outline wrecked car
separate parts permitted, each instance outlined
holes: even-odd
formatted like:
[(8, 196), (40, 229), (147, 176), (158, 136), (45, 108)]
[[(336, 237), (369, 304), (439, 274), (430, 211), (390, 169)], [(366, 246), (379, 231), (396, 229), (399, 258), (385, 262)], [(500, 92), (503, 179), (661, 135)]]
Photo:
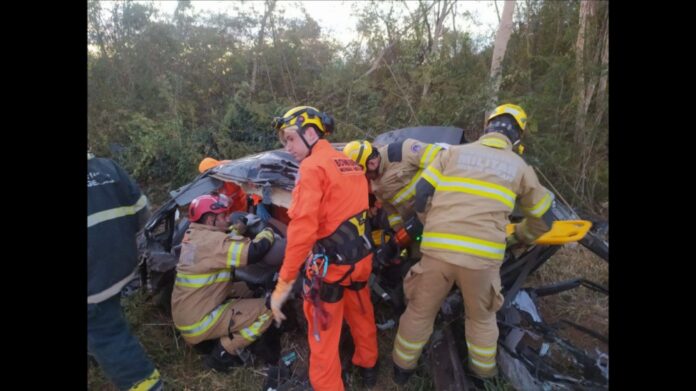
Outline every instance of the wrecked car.
[[(561, 327), (572, 327), (606, 344), (607, 337), (576, 323), (565, 321), (547, 324), (538, 311), (538, 298), (581, 287), (608, 295), (608, 289), (594, 282), (578, 278), (534, 288), (522, 288), (527, 277), (541, 267), (568, 241), (550, 239), (516, 251), (508, 250), (500, 270), (505, 304), (498, 313), (499, 337), (498, 361), (501, 372), (514, 388), (528, 390), (573, 389), (591, 390), (608, 388), (608, 352), (598, 349), (586, 352), (558, 334)], [(139, 236), (141, 263), (140, 281), (150, 294), (156, 295), (167, 310), (175, 277), (179, 246), (187, 227), (186, 208), (195, 197), (217, 190), (225, 182), (234, 182), (249, 194), (259, 194), (272, 213), (267, 223), (283, 238), (289, 221), (287, 213), (299, 165), (290, 154), (282, 150), (272, 150), (229, 161), (201, 174), (188, 184), (171, 192), (171, 199), (155, 211)], [(426, 355), (436, 389), (465, 390), (471, 388), (461, 364), (465, 362), (466, 346), (459, 327), (450, 327), (451, 321), (463, 315), (462, 297), (456, 286), (443, 304)], [(405, 308), (401, 281), (414, 261), (404, 249), (399, 249), (387, 265), (376, 266), (369, 281), (375, 304), (383, 301), (392, 312), (379, 318), (391, 318), (390, 325), (377, 324), (380, 329), (392, 327)], [(607, 222), (582, 220), (577, 212), (556, 197), (551, 209), (556, 219), (567, 223), (571, 238), (608, 262)], [(427, 126), (394, 130), (380, 134), (372, 143), (378, 146), (411, 138), (444, 146), (467, 143), (463, 129), (452, 127)], [(281, 243), (276, 250), (262, 262), (237, 269), (234, 280), (244, 281), (260, 295), (269, 294), (275, 284), (283, 253)], [(387, 244), (385, 232), (373, 229), (374, 248), (377, 252)], [(519, 222), (523, 215), (515, 210), (510, 217), (512, 223)], [(262, 224), (251, 213), (248, 217), (250, 225)], [(334, 148), (341, 151), (345, 143), (333, 143)]]

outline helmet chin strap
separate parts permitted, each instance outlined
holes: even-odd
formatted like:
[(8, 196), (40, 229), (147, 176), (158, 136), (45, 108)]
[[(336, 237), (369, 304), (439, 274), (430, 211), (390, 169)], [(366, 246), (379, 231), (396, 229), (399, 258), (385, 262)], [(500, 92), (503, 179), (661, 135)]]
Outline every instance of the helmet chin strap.
[[(372, 154), (368, 158), (366, 161), (366, 165), (371, 160), (375, 159), (379, 157), (381, 160), (381, 155), (377, 149), (375, 148), (374, 147)], [(379, 171), (381, 164), (377, 166), (377, 167), (374, 171), (379, 178), (380, 173), (379, 172)]]
[[(309, 150), (308, 155), (312, 155), (311, 154), (313, 147), (316, 143), (322, 137), (320, 137), (311, 145), (307, 142), (304, 136), (305, 131), (308, 127), (307, 126), (303, 126), (303, 127), (299, 129), (297, 133), (300, 138)], [(316, 130), (315, 128), (315, 132), (319, 132)]]

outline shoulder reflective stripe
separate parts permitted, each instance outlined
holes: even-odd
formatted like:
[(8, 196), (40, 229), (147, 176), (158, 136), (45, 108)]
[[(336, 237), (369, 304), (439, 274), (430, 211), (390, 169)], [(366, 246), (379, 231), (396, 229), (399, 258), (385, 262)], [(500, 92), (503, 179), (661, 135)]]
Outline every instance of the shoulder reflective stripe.
[(505, 141), (500, 139), (494, 138), (488, 138), (481, 141), (481, 144), (491, 147), (503, 149), (507, 147), (508, 143)]
[(260, 334), (259, 329), (271, 318), (266, 312), (257, 318), (258, 320), (248, 327), (243, 329), (239, 331), (243, 338), (251, 342), (253, 342), (259, 338)]
[(531, 215), (538, 218), (544, 215), (548, 209), (549, 209), (554, 198), (554, 194), (548, 192), (537, 204), (530, 208), (525, 208), (523, 209)]
[(402, 359), (407, 362), (411, 362), (418, 358), (420, 356), (420, 352), (419, 352), (412, 354), (408, 354), (403, 352), (397, 347), (395, 347), (394, 350), (397, 355)]
[(147, 199), (145, 195), (141, 195), (141, 196), (135, 204), (130, 206), (126, 206), (110, 209), (104, 211), (98, 212), (88, 216), (87, 228), (103, 222), (121, 217), (135, 214), (145, 207), (147, 206)]
[(442, 147), (431, 144), (429, 144), (426, 148), (421, 158), (420, 165), (420, 167), (424, 168), (428, 166), (432, 161), (435, 157), (438, 152), (442, 149)]
[(424, 232), (422, 238), (421, 246), (424, 248), (434, 248), (445, 249), (459, 252), (472, 254), (496, 260), (503, 260), (505, 252), (505, 243), (497, 243), (465, 236), (445, 233)]
[(398, 214), (392, 214), (388, 216), (388, 221), (390, 225), (390, 226), (394, 226), (394, 225), (403, 223), (403, 221), (400, 215)]
[(424, 170), (421, 176), (421, 178), (425, 179), (433, 188), (437, 189), (437, 187), (439, 183), (439, 181), (436, 175), (432, 172), (430, 170), (431, 167), (428, 167), (428, 169)]
[(472, 344), (467, 341), (467, 348), (476, 354), (482, 356), (486, 357), (490, 357), (495, 356), (497, 350), (497, 346), (493, 346), (492, 348), (485, 348)]
[(397, 333), (397, 341), (401, 344), (410, 349), (416, 350), (422, 348), (423, 346), (427, 341), (415, 342), (413, 343), (406, 340)]
[(230, 246), (228, 252), (228, 256), (227, 263), (228, 267), (239, 267), (241, 260), (241, 253), (244, 243), (240, 241), (233, 241)]
[[(425, 173), (423, 169), (419, 169), (414, 175), (408, 184), (390, 200), (394, 205), (399, 205), (412, 198), (415, 194), (417, 181), (421, 178), (421, 173)], [(442, 148), (442, 147), (429, 144), (422, 156), (421, 161), (421, 166), (426, 168), (430, 164), (436, 155)], [(425, 178), (435, 187), (436, 187), (429, 178)]]
[(212, 327), (219, 319), (221, 315), (229, 305), (231, 303), (229, 302), (219, 306), (213, 310), (210, 314), (204, 316), (202, 320), (192, 325), (183, 325), (185, 326), (176, 325), (176, 326), (184, 336), (193, 337), (200, 335), (204, 333)]
[(495, 367), (496, 365), (495, 361), (494, 361), (490, 363), (484, 363), (480, 361), (470, 358), (472, 364), (481, 368), (490, 369)]
[(161, 387), (160, 374), (156, 368), (147, 378), (139, 382), (130, 388), (129, 391), (148, 391), (158, 389), (157, 387)]
[(231, 272), (226, 270), (218, 273), (202, 274), (195, 274), (177, 273), (175, 285), (180, 286), (198, 288), (216, 283), (230, 281), (231, 277)]

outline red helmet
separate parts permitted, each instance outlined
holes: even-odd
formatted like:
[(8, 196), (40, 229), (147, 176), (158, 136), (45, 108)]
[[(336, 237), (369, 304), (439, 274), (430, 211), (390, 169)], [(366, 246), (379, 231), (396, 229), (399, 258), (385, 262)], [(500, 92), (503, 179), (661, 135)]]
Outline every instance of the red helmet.
[(189, 220), (193, 222), (198, 221), (205, 213), (209, 213), (219, 214), (226, 213), (230, 205), (229, 198), (223, 194), (213, 194), (211, 195), (203, 195), (196, 198), (191, 202), (189, 209)]

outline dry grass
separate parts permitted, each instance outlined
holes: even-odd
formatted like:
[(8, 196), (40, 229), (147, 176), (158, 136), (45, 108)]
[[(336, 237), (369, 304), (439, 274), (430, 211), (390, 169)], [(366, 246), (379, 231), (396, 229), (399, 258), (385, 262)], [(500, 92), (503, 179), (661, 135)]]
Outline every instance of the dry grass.
[[(146, 301), (142, 295), (136, 295), (123, 301), (126, 314), (134, 333), (139, 339), (161, 373), (167, 390), (260, 390), (265, 379), (263, 366), (259, 364), (253, 367), (237, 369), (228, 374), (217, 373), (204, 367), (200, 356), (191, 348), (187, 346), (179, 335), (175, 333), (171, 321), (162, 315), (152, 302)], [(435, 389), (429, 374), (427, 361), (422, 360), (418, 370), (404, 387), (399, 387), (392, 382), (391, 352), (396, 331), (394, 328), (378, 332), (378, 344), (380, 359), (378, 382), (373, 391), (426, 391)], [(293, 351), (299, 356), (293, 366), (295, 373), (306, 371), (309, 355), (305, 329), (290, 333), (284, 334), (282, 338), (283, 354)], [(90, 362), (88, 366), (88, 389), (116, 391), (115, 387), (110, 384), (98, 367)], [(345, 390), (364, 390), (361, 378), (356, 368), (352, 368), (348, 374)], [(386, 321), (391, 315), (392, 311), (385, 304), (377, 303), (376, 318), (377, 324)], [(490, 390), (506, 390), (504, 382), (490, 383)]]
[[(136, 295), (123, 300), (124, 309), (132, 330), (139, 339), (160, 372), (167, 390), (260, 390), (265, 379), (263, 366), (259, 363), (253, 367), (237, 369), (227, 374), (222, 374), (209, 370), (203, 366), (202, 359), (192, 348), (187, 345), (174, 329), (171, 321), (160, 312), (152, 301), (146, 301), (144, 295)], [(422, 391), (434, 389), (424, 363), (405, 387), (398, 387), (391, 380), (392, 372), (390, 356), (396, 329), (378, 331), (380, 362), (378, 385), (372, 390), (385, 390)], [(305, 329), (292, 333), (284, 334), (282, 338), (283, 354), (293, 351), (299, 356), (293, 366), (296, 374), (306, 371), (309, 355)], [(100, 390), (114, 391), (118, 389), (110, 384), (98, 367), (91, 362), (88, 365), (87, 385), (89, 390)], [(346, 390), (364, 390), (358, 370), (353, 368), (348, 375)], [(387, 308), (378, 307), (377, 322), (384, 321), (380, 317), (380, 312), (386, 312)]]
[[(216, 373), (205, 368), (199, 355), (183, 341), (175, 331), (171, 321), (158, 310), (152, 301), (146, 301), (144, 295), (135, 295), (123, 301), (125, 312), (133, 330), (162, 374), (166, 390), (260, 390), (264, 381), (264, 368), (260, 365), (235, 370), (228, 374)], [(545, 320), (551, 323), (562, 318), (584, 325), (605, 335), (608, 333), (608, 297), (582, 287), (540, 299), (540, 310)], [(547, 263), (529, 277), (527, 286), (539, 286), (577, 277), (583, 277), (608, 287), (608, 264), (581, 246), (571, 247), (566, 246), (552, 257)], [(435, 390), (425, 359), (421, 361), (418, 370), (404, 388), (392, 383), (391, 352), (396, 329), (392, 329), (378, 332), (380, 363), (378, 383), (374, 390), (391, 390), (418, 391)], [(294, 350), (299, 357), (293, 367), (298, 373), (306, 370), (308, 357), (306, 331), (300, 330), (294, 333), (284, 335), (282, 340), (283, 354)], [(90, 390), (116, 390), (93, 363), (88, 365), (87, 385)], [(588, 349), (598, 342), (569, 328), (564, 335), (578, 345)], [(354, 367), (348, 375), (346, 390), (363, 390), (361, 378)], [(391, 317), (392, 311), (382, 303), (376, 303), (376, 322), (381, 323)], [(503, 379), (485, 385), (488, 390), (507, 390), (511, 388)]]
[[(539, 298), (539, 308), (543, 318), (548, 323), (553, 323), (561, 319), (565, 319), (591, 329), (603, 335), (608, 336), (609, 318), (609, 297), (581, 286), (574, 289), (555, 295), (551, 295)], [(560, 250), (545, 264), (529, 277), (526, 285), (536, 287), (574, 278), (581, 277), (609, 288), (609, 270), (608, 263), (580, 245), (575, 246), (566, 246)], [(605, 351), (608, 347), (600, 342), (572, 328), (567, 328), (560, 334), (579, 346), (589, 350), (598, 345)]]

